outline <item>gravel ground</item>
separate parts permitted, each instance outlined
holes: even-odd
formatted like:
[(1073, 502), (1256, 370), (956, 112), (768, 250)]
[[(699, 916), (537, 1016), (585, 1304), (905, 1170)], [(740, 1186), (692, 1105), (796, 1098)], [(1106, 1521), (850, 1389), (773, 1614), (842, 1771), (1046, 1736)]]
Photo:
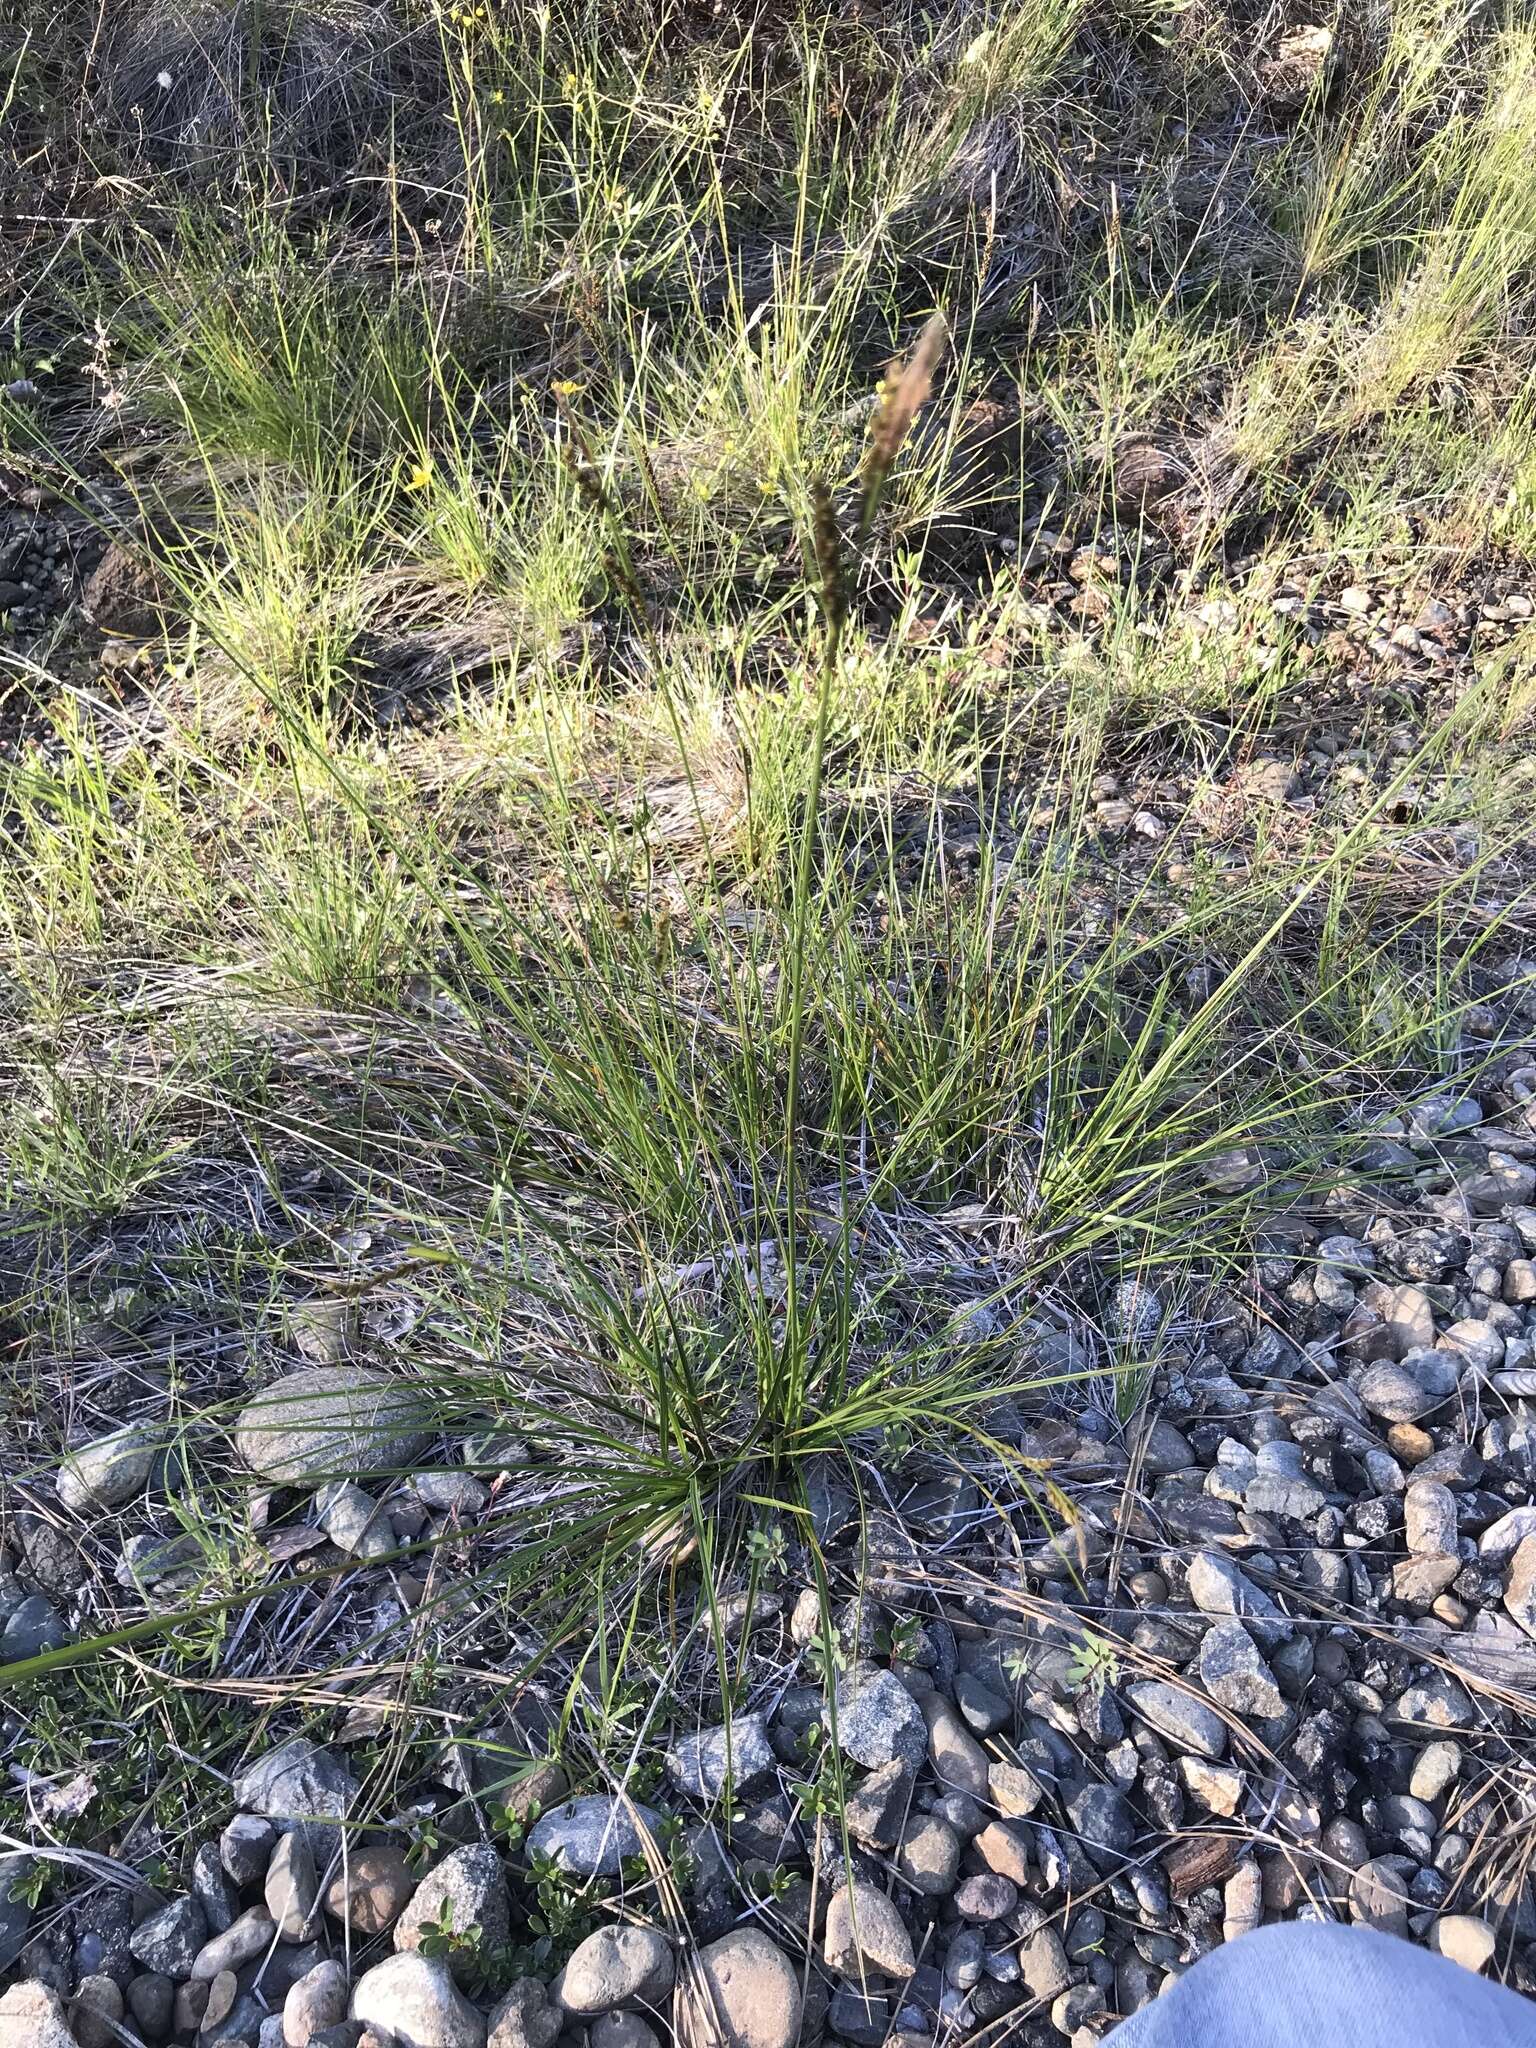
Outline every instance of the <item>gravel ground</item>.
[[(1029, 1470), (895, 1462), (858, 1516), (852, 1489), (827, 1470), (810, 1492), (836, 1596), (830, 1689), (820, 1596), (792, 1544), (757, 1588), (721, 1609), (748, 1681), (728, 1728), (697, 1708), (637, 1742), (627, 1783), (549, 1737), (556, 1709), (536, 1685), (377, 1806), (348, 1760), (369, 1710), (336, 1717), (330, 1741), (280, 1734), (253, 1749), (172, 1883), (135, 1881), (133, 1840), (34, 1917), (16, 1896), (5, 1904), (0, 2046), (103, 2048), (121, 2038), (344, 2048), (371, 2037), (419, 2048), (550, 2048), (557, 2040), (613, 2048), (706, 2037), (711, 1984), (729, 2037), (767, 2048), (826, 2035), (865, 2048), (1006, 2033), (1085, 2047), (1216, 1944), (1278, 1919), (1327, 1916), (1382, 1928), (1536, 1993), (1530, 1707), (1536, 1694), (1536, 1067), (1511, 1050), (1472, 1094), (1437, 1093), (1375, 1123), (1369, 1181), (1271, 1217), (1246, 1297), (1233, 1289), (1177, 1317), (1149, 1286), (1124, 1281), (1107, 1305), (1107, 1328), (1147, 1364), (1146, 1398), (1128, 1425), (1074, 1388), (993, 1418)], [(291, 1328), (307, 1349), (241, 1411), (233, 1445), (270, 1498), (273, 1557), (336, 1561), (408, 1632), (426, 1587), (387, 1552), (434, 1534), (462, 1548), (538, 1488), (538, 1455), (512, 1439), (443, 1448), (406, 1382), (328, 1353), (322, 1313)], [(128, 1533), (116, 1573), (128, 1607), (171, 1603), (192, 1579), (155, 1502), (164, 1440), (143, 1417), (73, 1452), (37, 1511), (12, 1511), (0, 1654), (12, 1659), (66, 1642), (81, 1619), (84, 1528), (112, 1513)], [(1057, 1367), (1095, 1341), (1086, 1327), (1028, 1339)], [(383, 1465), (418, 1468), (410, 1481), (370, 1481)]]

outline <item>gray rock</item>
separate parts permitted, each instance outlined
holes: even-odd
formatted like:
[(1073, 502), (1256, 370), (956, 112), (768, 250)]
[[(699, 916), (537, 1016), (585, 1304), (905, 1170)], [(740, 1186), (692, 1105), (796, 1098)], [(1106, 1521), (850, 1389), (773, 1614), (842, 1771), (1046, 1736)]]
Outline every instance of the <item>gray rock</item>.
[(210, 1935), (217, 1935), (227, 1930), (239, 1916), (240, 1909), (237, 1888), (231, 1881), (222, 1864), (219, 1845), (210, 1841), (201, 1845), (193, 1857), (188, 1888), (202, 1907)]
[(875, 1886), (853, 1879), (836, 1890), (828, 1902), (822, 1951), (829, 1969), (855, 1977), (865, 1968), (905, 1979), (917, 1968), (910, 1937), (900, 1914), (890, 1898)]
[(197, 1571), (207, 1563), (204, 1547), (194, 1534), (187, 1532), (172, 1537), (144, 1532), (128, 1538), (114, 1572), (115, 1581), (127, 1590), (144, 1594), (169, 1580), (180, 1582), (180, 1575)]
[(1097, 1862), (1112, 1868), (1129, 1852), (1137, 1833), (1135, 1818), (1124, 1796), (1112, 1786), (1088, 1780), (1063, 1793), (1063, 1801), (1071, 1826)]
[(1465, 1729), (1474, 1726), (1478, 1718), (1472, 1702), (1464, 1687), (1447, 1673), (1436, 1670), (1402, 1692), (1389, 1711), (1389, 1717), (1408, 1724), (1438, 1731)]
[(1404, 1498), (1404, 1518), (1405, 1538), (1409, 1552), (1427, 1556), (1455, 1555), (1457, 1549), (1458, 1519), (1455, 1497), (1449, 1488), (1439, 1482), (1417, 1479), (1406, 1487)]
[(926, 1896), (945, 1898), (954, 1890), (963, 1843), (958, 1831), (933, 1813), (912, 1816), (903, 1829), (896, 1861), (901, 1874), (914, 1889)]
[(890, 1849), (900, 1839), (904, 1819), (911, 1800), (912, 1776), (901, 1763), (892, 1762), (871, 1772), (849, 1792), (844, 1805), (844, 1817), (850, 1836), (862, 1846), (873, 1849)]
[(526, 1848), (529, 1858), (548, 1856), (562, 1869), (583, 1877), (617, 1877), (622, 1861), (645, 1853), (640, 1827), (653, 1834), (659, 1823), (659, 1816), (649, 1808), (604, 1795), (591, 1795), (566, 1802), (544, 1814), (527, 1833)]
[(514, 1981), (489, 2014), (487, 2048), (552, 2048), (565, 2022), (564, 2010), (552, 2002), (544, 1984), (536, 1978), (522, 1978)]
[(148, 1916), (132, 1932), (129, 1942), (131, 1954), (146, 1970), (166, 1975), (180, 1982), (190, 1977), (193, 1963), (207, 1938), (207, 1924), (202, 1907), (195, 1898), (189, 1896), (178, 1899)]
[(1012, 1880), (996, 1872), (988, 1871), (965, 1878), (956, 1889), (953, 1902), (955, 1910), (965, 1919), (985, 1923), (1003, 1920), (1013, 1913), (1018, 1903), (1018, 1889)]
[(1237, 1618), (1249, 1623), (1260, 1640), (1271, 1642), (1292, 1635), (1293, 1625), (1264, 1590), (1254, 1583), (1231, 1558), (1207, 1550), (1197, 1553), (1189, 1566), (1188, 1587), (1191, 1600), (1200, 1611), (1213, 1616)]
[(89, 1569), (77, 1543), (67, 1534), (35, 1514), (19, 1513), (14, 1525), (21, 1544), (27, 1574), (43, 1592), (58, 1600), (69, 1601), (83, 1589), (89, 1577)]
[(350, 1481), (340, 1480), (327, 1483), (318, 1490), (315, 1500), (316, 1522), (342, 1551), (364, 1562), (376, 1561), (392, 1553), (398, 1546), (390, 1519), (370, 1494)]
[(33, 1594), (23, 1599), (12, 1611), (0, 1632), (0, 1663), (16, 1663), (64, 1647), (69, 1639), (68, 1629), (52, 1603), (43, 1594)]
[(1383, 1361), (1367, 1366), (1361, 1377), (1358, 1388), (1360, 1399), (1369, 1412), (1389, 1422), (1415, 1422), (1441, 1403), (1399, 1365)]
[(276, 1925), (264, 1906), (253, 1906), (245, 1912), (226, 1930), (205, 1943), (195, 1956), (188, 1974), (194, 1983), (210, 1983), (225, 1970), (236, 1970), (263, 1953), (276, 1940)]
[(133, 1422), (67, 1454), (56, 1480), (56, 1492), (61, 1502), (74, 1513), (83, 1514), (95, 1508), (115, 1508), (145, 1489), (161, 1447), (160, 1431)]
[(126, 2004), (134, 2024), (145, 2040), (155, 2042), (163, 2039), (171, 2030), (175, 1990), (174, 1980), (160, 1973), (143, 1973), (132, 1978), (127, 1987)]
[(666, 1770), (678, 1790), (692, 1797), (713, 1800), (721, 1796), (728, 1783), (737, 1791), (756, 1782), (775, 1768), (776, 1760), (761, 1713), (738, 1717), (729, 1724), (681, 1738), (666, 1756)]
[(1021, 1945), (1019, 1956), (1023, 1979), (1032, 1998), (1038, 2001), (1054, 2000), (1072, 1983), (1072, 1969), (1061, 1935), (1054, 1926), (1046, 1925)]
[(1234, 1620), (1213, 1623), (1202, 1640), (1199, 1655), (1199, 1671), (1202, 1682), (1213, 1700), (1233, 1713), (1252, 1719), (1269, 1718), (1281, 1714), (1285, 1704), (1274, 1676), (1241, 1622)]
[(319, 1863), (326, 1862), (340, 1836), (336, 1824), (346, 1817), (359, 1788), (346, 1766), (329, 1751), (300, 1736), (248, 1764), (235, 1778), (233, 1790), (236, 1803), (246, 1810), (305, 1833)]
[(453, 1954), (449, 1965), (456, 1980), (468, 1983), (476, 1973), (476, 1949), (494, 1950), (506, 1946), (511, 1939), (510, 1906), (501, 1859), (494, 1847), (480, 1842), (454, 1850), (425, 1876), (395, 1923), (393, 1938), (397, 1951), (417, 1951), (426, 1935), (445, 1926), (460, 1935), (478, 1929), (473, 1948)]
[(0, 1998), (0, 2048), (76, 2048), (75, 2038), (66, 2021), (62, 2004), (56, 1991), (40, 1982), (27, 1981), (11, 1985)]
[(404, 2048), (486, 2048), (486, 2021), (459, 1991), (445, 1963), (410, 1951), (392, 1956), (363, 1974), (353, 1993), (350, 2016)]
[(963, 1671), (956, 1675), (953, 1690), (956, 1705), (970, 1730), (979, 1737), (985, 1738), (1006, 1728), (1013, 1720), (1013, 1710), (1009, 1702), (991, 1690), (974, 1673)]
[(360, 1365), (336, 1364), (303, 1368), (266, 1386), (242, 1411), (235, 1424), (235, 1447), (242, 1460), (261, 1477), (276, 1484), (301, 1485), (331, 1477), (355, 1478), (370, 1472), (395, 1472), (417, 1460), (431, 1439), (430, 1414), (423, 1389)]
[(928, 1731), (919, 1703), (893, 1673), (881, 1670), (854, 1677), (839, 1677), (835, 1693), (835, 1732), (839, 1749), (869, 1770), (896, 1761), (915, 1774), (928, 1755)]
[(800, 1978), (794, 1967), (760, 1928), (740, 1927), (698, 1951), (695, 1970), (680, 1982), (674, 2004), (674, 2030), (678, 2048), (768, 2048), (793, 2048), (799, 2037), (802, 2013)]
[(1035, 1812), (1045, 1796), (1044, 1788), (1035, 1774), (1023, 1766), (994, 1759), (988, 1766), (988, 1791), (990, 1800), (1005, 1817), (1024, 1818)]
[(990, 1797), (989, 1760), (950, 1701), (935, 1693), (924, 1696), (918, 1703), (926, 1727), (928, 1755), (936, 1778), (943, 1789), (960, 1791), (981, 1801)]
[(1217, 1761), (1225, 1755), (1228, 1729), (1214, 1710), (1182, 1689), (1161, 1679), (1136, 1682), (1127, 1688), (1127, 1697), (1137, 1714), (1181, 1752)]
[(1500, 1517), (1484, 1530), (1477, 1541), (1481, 1560), (1491, 1568), (1500, 1568), (1510, 1560), (1526, 1538), (1536, 1534), (1536, 1504), (1518, 1506)]
[(314, 1853), (306, 1836), (296, 1828), (278, 1838), (264, 1882), (265, 1903), (283, 1941), (296, 1944), (312, 1940), (320, 1922), (319, 1880)]
[(345, 1920), (355, 1933), (369, 1938), (391, 1928), (416, 1890), (416, 1880), (400, 1850), (388, 1845), (372, 1845), (353, 1850), (331, 1881), (325, 1896), (326, 1910), (339, 1920)]
[(72, 2028), (79, 2048), (115, 2048), (119, 2038), (117, 2029), (121, 2024), (125, 2010), (123, 1992), (112, 1977), (97, 1973), (83, 1977), (76, 1992), (71, 2013)]
[(673, 1987), (675, 1964), (672, 1946), (662, 1934), (652, 1928), (623, 1924), (602, 1927), (579, 1944), (552, 1988), (553, 1996), (568, 2014), (589, 2018), (635, 2004), (659, 2009)]
[(658, 2034), (636, 2012), (614, 2011), (603, 2015), (594, 2021), (588, 2033), (589, 2048), (661, 2048)]
[(1408, 1931), (1408, 1912), (1411, 1901), (1407, 1885), (1392, 1859), (1376, 1858), (1363, 1864), (1351, 1875), (1348, 1902), (1351, 1921), (1406, 1939)]
[(462, 1462), (473, 1472), (480, 1472), (496, 1477), (522, 1469), (531, 1462), (532, 1452), (527, 1440), (511, 1431), (502, 1429), (485, 1431), (465, 1439), (461, 1448)]
[(308, 2048), (313, 2035), (322, 2029), (337, 2025), (346, 2019), (348, 2007), (348, 1981), (345, 1967), (337, 1960), (329, 1959), (318, 1964), (290, 1987), (282, 2006), (282, 2038), (286, 2048)]
[(33, 1871), (35, 1859), (22, 1851), (0, 1855), (0, 1970), (8, 1970), (20, 1954), (27, 1941), (33, 1909), (18, 1892)]
[[(441, 1470), (414, 1474), (411, 1488), (425, 1505), (436, 1512), (454, 1514), (465, 1520), (480, 1513), (490, 1499), (489, 1489), (470, 1472)], [(525, 1445), (523, 1463), (528, 1462)]]
[(246, 1887), (264, 1878), (278, 1833), (272, 1822), (258, 1815), (237, 1813), (224, 1828), (219, 1841), (219, 1855), (223, 1870), (236, 1887)]

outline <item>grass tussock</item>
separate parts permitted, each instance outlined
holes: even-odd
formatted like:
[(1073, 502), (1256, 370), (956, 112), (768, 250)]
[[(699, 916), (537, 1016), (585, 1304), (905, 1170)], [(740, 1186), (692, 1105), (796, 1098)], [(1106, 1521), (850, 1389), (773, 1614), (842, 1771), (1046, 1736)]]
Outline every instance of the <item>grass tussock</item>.
[[(537, 1461), (467, 1578), (433, 1579), (411, 1627), (445, 1663), (493, 1639), (505, 1669), (563, 1657), (616, 1756), (671, 1601), (696, 1652), (716, 1602), (810, 1530), (829, 1469), (866, 1500), (902, 1459), (945, 1458), (1038, 1501), (1042, 1534), (1071, 1521), (1019, 1423), (1054, 1398), (1131, 1413), (1158, 1347), (1123, 1304), (1151, 1295), (1165, 1331), (1203, 1328), (1252, 1271), (1258, 1219), (1348, 1175), (1389, 1102), (1473, 1075), (1507, 1049), (1472, 1027), (1527, 976), (1530, 644), (1507, 603), (1495, 646), (1478, 639), (1483, 593), (1513, 589), (1536, 551), (1529, 167), (1536, 44), (1524, 24), (1422, 0), (1326, 25), (1088, 5), (736, 18), (633, 9), (599, 35), (582, 10), (207, 4), (24, 24), (0, 49), (14, 167), (46, 210), (87, 189), (91, 206), (53, 251), (18, 233), (0, 362), (29, 392), (0, 400), (7, 502), (38, 484), (81, 562), (112, 550), (96, 617), (63, 606), (7, 647), (0, 952), (7, 1105), (0, 1128), (0, 1251), (32, 1479), (62, 1447), (52, 1379), (87, 1388), (62, 1435), (96, 1426), (96, 1365), (151, 1367), (184, 1435), (185, 1479), (166, 1512), (200, 1556), (165, 1613), (101, 1616), (172, 1691), (258, 1686), (247, 1617), (257, 1594), (309, 1616), (261, 1686), (397, 1660), (399, 1640), (272, 1584), (227, 1431), (252, 1382), (294, 1358), (286, 1317), (319, 1299), (431, 1396), (444, 1435), (513, 1430)], [(1442, 587), (1472, 622), (1445, 667), (1393, 667), (1425, 605)], [(1396, 610), (1367, 629), (1326, 608), (1360, 579), (1392, 585)]]

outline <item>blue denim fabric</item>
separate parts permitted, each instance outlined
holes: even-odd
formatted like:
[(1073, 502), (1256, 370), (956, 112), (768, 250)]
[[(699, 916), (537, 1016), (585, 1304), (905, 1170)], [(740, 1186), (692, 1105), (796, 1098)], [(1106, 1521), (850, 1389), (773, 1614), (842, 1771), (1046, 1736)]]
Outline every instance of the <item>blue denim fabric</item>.
[(1204, 1957), (1159, 1999), (1109, 2032), (1102, 2048), (1536, 2048), (1536, 2003), (1412, 1943), (1363, 1929), (1320, 1923), (1292, 1923), (1254, 1931)]

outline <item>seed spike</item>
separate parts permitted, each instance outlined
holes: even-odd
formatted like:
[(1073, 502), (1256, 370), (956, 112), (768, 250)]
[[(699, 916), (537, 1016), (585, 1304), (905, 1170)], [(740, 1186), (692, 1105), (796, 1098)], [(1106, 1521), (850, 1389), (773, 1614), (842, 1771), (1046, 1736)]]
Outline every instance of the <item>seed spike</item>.
[(884, 490), (918, 410), (928, 398), (949, 337), (947, 318), (938, 310), (928, 319), (904, 364), (900, 357), (893, 359), (884, 375), (874, 413), (862, 475), (863, 492), (858, 534), (860, 540), (868, 534)]

